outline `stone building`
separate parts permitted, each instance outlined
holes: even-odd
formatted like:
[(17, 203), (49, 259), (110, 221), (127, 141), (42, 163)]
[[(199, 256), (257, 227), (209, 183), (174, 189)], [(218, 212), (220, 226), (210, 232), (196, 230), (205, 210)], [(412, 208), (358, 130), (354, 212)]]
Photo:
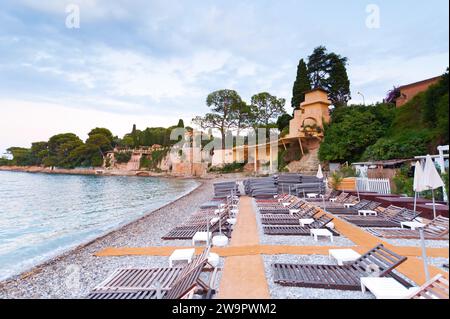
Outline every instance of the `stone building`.
[(415, 96), (420, 93), (425, 91), (432, 85), (436, 83), (442, 78), (441, 76), (437, 76), (432, 78), (413, 83), (401, 86), (397, 89), (400, 91), (400, 95), (401, 96), (396, 99), (396, 107), (400, 107), (402, 106), (409, 101)]

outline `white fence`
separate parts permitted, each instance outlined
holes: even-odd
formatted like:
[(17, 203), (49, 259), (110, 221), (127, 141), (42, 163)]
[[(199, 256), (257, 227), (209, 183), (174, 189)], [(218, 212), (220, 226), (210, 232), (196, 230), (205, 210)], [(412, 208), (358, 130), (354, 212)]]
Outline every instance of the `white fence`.
[(391, 187), (389, 179), (378, 179), (360, 178), (356, 178), (358, 190), (360, 192), (375, 192), (381, 194), (391, 194)]

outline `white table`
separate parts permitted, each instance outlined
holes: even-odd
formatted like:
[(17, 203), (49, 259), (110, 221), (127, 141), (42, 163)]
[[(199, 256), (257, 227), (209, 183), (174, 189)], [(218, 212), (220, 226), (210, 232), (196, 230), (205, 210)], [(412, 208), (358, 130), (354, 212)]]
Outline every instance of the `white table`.
[(359, 210), (358, 213), (358, 215), (367, 216), (377, 216), (378, 213), (376, 211), (372, 210)]
[(231, 218), (227, 219), (227, 222), (231, 225), (235, 225), (237, 223), (237, 219), (235, 218)]
[(424, 224), (419, 222), (411, 221), (407, 221), (405, 222), (401, 222), (401, 228), (405, 228), (405, 227), (409, 228), (413, 230), (416, 230), (418, 228), (422, 228), (426, 225)]
[(313, 198), (317, 198), (319, 194), (315, 193), (309, 193), (308, 192), (307, 197), (311, 199)]
[(330, 249), (329, 252), (329, 256), (335, 258), (338, 264), (339, 265), (343, 265), (346, 263), (352, 262), (356, 260), (361, 257), (361, 255), (353, 250), (351, 249)]
[(405, 299), (420, 288), (414, 287), (409, 289), (405, 287), (393, 278), (381, 277), (361, 277), (361, 289), (364, 294), (368, 290), (374, 294), (377, 299)]
[(285, 203), (285, 202), (281, 204), (285, 207), (287, 207), (291, 205), (290, 201), (289, 203)]
[(336, 202), (337, 200), (337, 198), (332, 198), (328, 200), (331, 202)]
[(300, 212), (302, 210), (298, 209), (290, 209), (289, 211), (290, 215), (296, 214)]
[(346, 208), (350, 208), (356, 205), (357, 204), (351, 203), (344, 203), (344, 207)]
[(208, 242), (208, 239), (211, 240), (211, 232), (196, 232), (192, 239), (192, 243), (194, 247), (195, 246), (197, 242)]
[(310, 230), (311, 236), (313, 236), (315, 241), (318, 241), (318, 238), (319, 236), (328, 237), (330, 238), (331, 242), (333, 242), (333, 234), (327, 229), (312, 229)]
[(299, 219), (300, 226), (304, 227), (305, 225), (309, 225), (313, 223), (314, 223), (315, 220), (310, 218), (306, 219)]
[(172, 267), (173, 267), (173, 262), (176, 261), (186, 261), (189, 263), (191, 262), (193, 257), (195, 253), (195, 249), (178, 249), (173, 252), (169, 258), (169, 266)]
[(212, 238), (212, 245), (215, 246), (219, 247), (223, 247), (227, 246), (229, 241), (228, 237), (227, 237), (223, 235), (217, 235)]

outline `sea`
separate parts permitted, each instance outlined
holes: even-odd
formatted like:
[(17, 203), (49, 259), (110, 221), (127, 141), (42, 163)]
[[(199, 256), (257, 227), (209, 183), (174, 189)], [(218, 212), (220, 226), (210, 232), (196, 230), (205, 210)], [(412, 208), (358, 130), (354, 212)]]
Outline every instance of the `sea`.
[(11, 277), (77, 246), (90, 241), (137, 219), (187, 194), (199, 185), (195, 180), (146, 177), (63, 175), (0, 171), (0, 281)]

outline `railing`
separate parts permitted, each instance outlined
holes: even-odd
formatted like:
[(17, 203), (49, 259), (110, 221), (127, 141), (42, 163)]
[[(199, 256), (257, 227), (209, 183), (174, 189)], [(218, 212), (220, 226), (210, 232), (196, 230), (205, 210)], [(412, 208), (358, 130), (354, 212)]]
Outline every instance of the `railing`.
[(356, 178), (358, 190), (360, 192), (375, 192), (381, 194), (391, 194), (391, 187), (389, 179), (380, 179), (360, 178)]

